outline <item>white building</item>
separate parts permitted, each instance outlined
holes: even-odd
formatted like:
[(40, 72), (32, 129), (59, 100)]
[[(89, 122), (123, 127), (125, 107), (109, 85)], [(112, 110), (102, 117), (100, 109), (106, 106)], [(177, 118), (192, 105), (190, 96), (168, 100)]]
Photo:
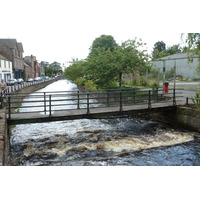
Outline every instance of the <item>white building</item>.
[(198, 78), (200, 77), (197, 73), (197, 68), (199, 65), (198, 60), (198, 56), (193, 56), (193, 62), (188, 62), (188, 54), (186, 53), (177, 53), (179, 54), (175, 54), (158, 59), (154, 61), (152, 61), (152, 65), (153, 69), (160, 69), (160, 72), (163, 72), (164, 67), (166, 72), (171, 69), (175, 67), (173, 66), (176, 66), (176, 75), (179, 76), (179, 75), (185, 77), (183, 78), (195, 79), (193, 78)]
[(6, 58), (0, 54), (0, 81), (3, 79), (6, 83), (8, 80), (13, 78), (12, 63), (11, 61), (10, 61)]

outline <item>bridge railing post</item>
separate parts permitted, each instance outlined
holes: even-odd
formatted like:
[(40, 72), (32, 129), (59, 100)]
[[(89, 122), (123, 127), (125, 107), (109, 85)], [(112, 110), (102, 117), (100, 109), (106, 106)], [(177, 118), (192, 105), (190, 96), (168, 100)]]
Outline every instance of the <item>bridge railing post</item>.
[(7, 118), (11, 119), (11, 97), (9, 95), (8, 100), (8, 111), (9, 117)]
[(110, 99), (109, 95), (110, 97), (109, 92), (107, 92), (107, 107), (109, 107), (109, 103), (110, 105), (109, 101), (109, 97)]
[(173, 106), (176, 106), (176, 100), (175, 87), (173, 90)]
[(186, 105), (190, 104), (189, 103), (189, 99), (190, 98), (186, 97)]
[(123, 110), (122, 97), (122, 92), (119, 93), (120, 97), (119, 95), (120, 99), (120, 112), (124, 111)]
[(148, 109), (151, 109), (151, 90), (149, 90), (148, 93)]
[(87, 114), (89, 114), (89, 106), (90, 108), (89, 103), (89, 93), (87, 93)]
[(44, 92), (44, 112), (46, 115), (46, 92)]
[(49, 117), (51, 117), (51, 95), (49, 95)]
[(135, 104), (136, 100), (136, 91), (137, 90), (133, 89), (133, 104)]
[(77, 93), (77, 109), (80, 109), (80, 95), (78, 90)]

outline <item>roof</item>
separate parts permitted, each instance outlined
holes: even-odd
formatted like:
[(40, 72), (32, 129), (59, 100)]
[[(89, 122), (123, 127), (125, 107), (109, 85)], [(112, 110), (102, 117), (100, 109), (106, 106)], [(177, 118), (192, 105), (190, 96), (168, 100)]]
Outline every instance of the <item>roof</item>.
[(0, 58), (1, 60), (5, 60), (10, 61), (2, 55), (0, 53)]
[(21, 50), (19, 51), (24, 52), (22, 43), (17, 43), (18, 50)]
[(10, 48), (17, 48), (19, 51), (24, 52), (22, 43), (18, 43), (16, 39), (0, 39), (0, 43), (1, 43), (9, 47)]
[(32, 67), (30, 65), (25, 62), (24, 61), (24, 66), (28, 67)]
[(10, 48), (15, 48), (16, 46), (17, 40), (15, 39), (0, 39), (0, 42), (9, 47)]
[[(189, 55), (188, 53), (177, 53), (179, 54), (175, 54), (163, 57), (159, 59), (156, 59), (156, 61), (161, 60), (167, 60), (182, 59), (187, 59)], [(194, 55), (192, 56), (193, 58), (198, 57), (198, 55)]]

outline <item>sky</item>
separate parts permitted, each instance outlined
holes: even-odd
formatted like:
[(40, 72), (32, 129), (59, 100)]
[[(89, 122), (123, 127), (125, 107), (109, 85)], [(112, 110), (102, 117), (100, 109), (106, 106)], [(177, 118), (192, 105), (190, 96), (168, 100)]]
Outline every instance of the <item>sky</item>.
[[(87, 57), (91, 45), (94, 40), (102, 35), (112, 35), (118, 44), (129, 39), (141, 38), (143, 42), (147, 43), (148, 52), (151, 52), (155, 43), (159, 41), (164, 41), (168, 47), (181, 42), (181, 33), (192, 32), (196, 31), (193, 25), (194, 21), (199, 19), (197, 1), (195, 0), (190, 0), (190, 5), (188, 1), (170, 0), (166, 1), (156, 0), (68, 0), (8, 0), (5, 1), (1, 0), (0, 7), (0, 17), (1, 21), (0, 30), (0, 38), (15, 38), (18, 42), (22, 42), (24, 49), (24, 56), (35, 55), (38, 61), (43, 61), (52, 62), (56, 61), (66, 65), (74, 58), (83, 59)], [(189, 5), (193, 7), (191, 10)]]

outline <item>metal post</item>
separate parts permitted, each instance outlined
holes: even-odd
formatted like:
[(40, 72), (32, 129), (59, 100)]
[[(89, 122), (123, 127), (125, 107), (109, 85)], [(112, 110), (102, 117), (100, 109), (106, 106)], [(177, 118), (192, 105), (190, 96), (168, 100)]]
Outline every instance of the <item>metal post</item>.
[(78, 104), (80, 104), (79, 100), (80, 102), (80, 95), (78, 90), (77, 95), (77, 109), (80, 109), (80, 105)]
[(89, 114), (89, 93), (87, 93), (87, 114)]
[(159, 96), (158, 91), (158, 87), (156, 87), (156, 90), (157, 102), (159, 101)]
[(9, 107), (8, 106), (9, 112), (9, 119), (11, 119), (11, 97), (9, 95), (8, 100), (8, 105)]
[(148, 91), (148, 109), (151, 109), (151, 91)]
[(49, 95), (49, 117), (51, 117), (51, 95)]
[(44, 91), (44, 112), (46, 115), (46, 93)]
[(190, 98), (186, 97), (186, 105), (190, 104), (189, 103), (189, 99)]
[(120, 92), (120, 112), (124, 111), (123, 110), (122, 99), (122, 92)]
[(164, 93), (164, 89), (165, 77), (165, 73), (166, 69), (165, 65), (165, 61), (163, 61), (163, 87), (162, 85), (163, 89), (163, 95)]
[(135, 105), (136, 95), (136, 91), (137, 90), (133, 89), (133, 102)]
[(109, 107), (109, 91), (107, 94), (107, 107)]
[(1, 92), (0, 97), (0, 108), (4, 107), (2, 106), (3, 104), (3, 97)]
[(176, 106), (176, 100), (175, 89), (173, 89), (173, 106)]

